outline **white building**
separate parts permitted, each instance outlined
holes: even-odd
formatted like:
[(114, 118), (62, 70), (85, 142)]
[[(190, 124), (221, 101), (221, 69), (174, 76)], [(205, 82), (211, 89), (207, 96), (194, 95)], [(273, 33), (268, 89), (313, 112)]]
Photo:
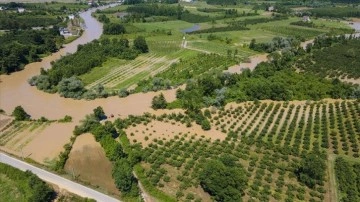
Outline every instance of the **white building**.
[(68, 16), (69, 20), (72, 20), (76, 17), (72, 14)]
[(18, 8), (18, 12), (21, 13), (25, 12), (25, 9), (23, 8)]
[(310, 22), (311, 21), (309, 16), (303, 16), (303, 22)]
[(276, 11), (275, 10), (274, 6), (269, 6), (267, 10), (270, 12)]

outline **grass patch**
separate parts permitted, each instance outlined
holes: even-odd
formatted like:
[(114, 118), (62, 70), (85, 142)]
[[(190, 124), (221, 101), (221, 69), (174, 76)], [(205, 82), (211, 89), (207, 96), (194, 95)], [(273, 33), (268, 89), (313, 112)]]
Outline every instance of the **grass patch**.
[(86, 85), (92, 83), (92, 82), (101, 78), (107, 74), (113, 69), (119, 66), (124, 65), (127, 63), (131, 62), (129, 61), (123, 60), (121, 59), (111, 58), (105, 62), (102, 66), (93, 68), (90, 72), (80, 76), (80, 78), (84, 83)]

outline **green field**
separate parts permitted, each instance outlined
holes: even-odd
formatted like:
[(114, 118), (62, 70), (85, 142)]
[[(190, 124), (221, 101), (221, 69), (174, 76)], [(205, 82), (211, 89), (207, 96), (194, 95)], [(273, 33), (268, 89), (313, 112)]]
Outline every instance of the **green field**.
[(44, 182), (39, 179), (36, 175), (29, 172), (24, 172), (20, 170), (5, 164), (0, 163), (0, 195), (1, 201), (7, 201), (11, 202), (22, 201), (51, 201), (54, 197), (54, 191)]

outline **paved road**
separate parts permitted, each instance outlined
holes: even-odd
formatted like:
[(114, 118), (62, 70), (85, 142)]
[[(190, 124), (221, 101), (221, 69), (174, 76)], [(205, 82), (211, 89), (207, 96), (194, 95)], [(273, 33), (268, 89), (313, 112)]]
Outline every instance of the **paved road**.
[(94, 199), (100, 202), (118, 202), (120, 201), (116, 199), (111, 197), (89, 188), (82, 185), (74, 182), (44, 170), (36, 167), (24, 162), (17, 159), (11, 157), (5, 154), (0, 152), (0, 162), (10, 165), (24, 171), (29, 170), (35, 174), (40, 178), (45, 181), (49, 182), (58, 186), (62, 189), (65, 189), (80, 196), (89, 198)]

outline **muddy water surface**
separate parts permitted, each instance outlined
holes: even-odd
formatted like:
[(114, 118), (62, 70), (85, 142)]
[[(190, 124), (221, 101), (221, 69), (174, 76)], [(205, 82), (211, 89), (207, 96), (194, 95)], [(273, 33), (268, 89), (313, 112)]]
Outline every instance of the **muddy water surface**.
[[(102, 24), (92, 17), (91, 14), (94, 10), (89, 10), (80, 15), (84, 20), (86, 29), (81, 37), (66, 46), (58, 52), (44, 58), (41, 62), (37, 62), (26, 65), (24, 70), (8, 75), (0, 75), (0, 108), (10, 114), (15, 107), (19, 105), (23, 106), (25, 110), (34, 118), (38, 118), (44, 116), (50, 119), (58, 119), (63, 117), (66, 115), (71, 115), (74, 119), (76, 121), (83, 118), (87, 114), (91, 113), (94, 108), (102, 105), (106, 113), (111, 114), (117, 114), (126, 115), (130, 113), (137, 114), (141, 114), (146, 111), (150, 110), (149, 107), (153, 96), (158, 93), (139, 94), (130, 96), (122, 99), (116, 97), (112, 97), (107, 99), (100, 99), (91, 101), (67, 99), (61, 97), (57, 94), (49, 94), (38, 90), (27, 83), (27, 80), (33, 76), (39, 74), (41, 67), (50, 68), (50, 62), (58, 59), (63, 55), (75, 52), (78, 45), (87, 43), (100, 37), (102, 33)], [(169, 91), (164, 94), (169, 101), (175, 99), (175, 91)]]

